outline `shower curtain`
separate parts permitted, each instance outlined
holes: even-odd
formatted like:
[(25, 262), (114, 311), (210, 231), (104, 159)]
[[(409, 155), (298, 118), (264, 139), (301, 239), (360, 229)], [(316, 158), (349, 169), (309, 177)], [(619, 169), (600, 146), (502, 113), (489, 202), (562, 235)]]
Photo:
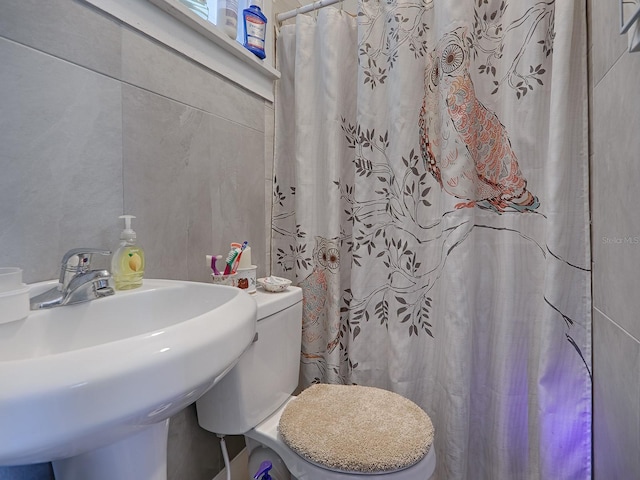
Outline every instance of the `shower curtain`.
[(402, 394), (426, 409), (436, 427), (437, 480), (589, 479), (591, 475), (591, 347), (585, 10), (583, 1), (481, 0), (361, 0), (356, 18), (331, 6), (282, 27), (277, 40), (277, 63), (282, 75), (276, 86), (276, 128), (272, 225), (272, 273), (294, 279), (304, 292), (301, 386), (319, 382), (377, 386)]

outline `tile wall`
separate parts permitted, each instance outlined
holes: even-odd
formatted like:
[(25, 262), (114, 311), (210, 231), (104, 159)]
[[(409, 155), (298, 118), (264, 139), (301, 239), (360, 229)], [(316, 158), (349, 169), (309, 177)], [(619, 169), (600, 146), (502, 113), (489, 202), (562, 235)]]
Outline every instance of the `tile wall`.
[[(118, 216), (128, 212), (138, 217), (133, 226), (147, 254), (147, 277), (208, 281), (209, 272), (203, 256), (212, 253), (226, 253), (230, 241), (249, 239), (259, 276), (268, 273), (268, 233), (270, 208), (270, 173), (273, 145), (273, 106), (243, 89), (78, 0), (25, 0), (0, 2), (0, 252), (0, 266), (22, 266), (26, 283), (57, 278), (61, 256), (70, 248), (82, 246), (116, 248), (121, 227)], [(193, 405), (172, 418), (169, 439), (169, 480), (210, 480), (222, 469), (217, 436), (198, 428)], [(50, 465), (0, 468), (0, 480), (50, 480)], [(228, 443), (232, 457), (243, 447), (238, 436)]]
[(590, 102), (592, 246), (593, 252), (593, 352), (594, 378), (594, 476), (596, 480), (640, 478), (640, 339), (640, 267), (640, 212), (637, 207), (640, 178), (640, 53), (627, 53), (627, 37), (619, 35), (618, 0), (589, 0), (589, 22)]

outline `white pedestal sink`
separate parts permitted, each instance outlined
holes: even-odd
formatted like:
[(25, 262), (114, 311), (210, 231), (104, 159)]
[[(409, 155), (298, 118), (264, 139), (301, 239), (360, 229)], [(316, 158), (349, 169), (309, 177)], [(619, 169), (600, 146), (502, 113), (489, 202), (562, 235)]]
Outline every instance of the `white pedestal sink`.
[[(235, 363), (255, 336), (256, 305), (253, 299), (240, 289), (201, 283), (164, 280), (145, 280), (142, 287), (85, 303), (32, 312), (28, 318), (0, 326), (0, 465), (5, 466), (53, 461), (57, 480), (165, 480), (168, 418), (196, 400), (219, 380)], [(32, 296), (54, 286), (56, 281), (31, 285)]]

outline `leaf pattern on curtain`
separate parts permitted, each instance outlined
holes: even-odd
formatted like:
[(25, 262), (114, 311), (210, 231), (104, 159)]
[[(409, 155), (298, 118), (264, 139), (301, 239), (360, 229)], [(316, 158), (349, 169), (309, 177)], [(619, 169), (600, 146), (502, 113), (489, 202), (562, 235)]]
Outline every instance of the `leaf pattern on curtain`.
[[(360, 64), (364, 71), (364, 82), (373, 88), (384, 83), (387, 72), (394, 67), (399, 48), (403, 46), (419, 57), (430, 56), (425, 72), (425, 97), (420, 119), (422, 156), (413, 149), (402, 157), (403, 170), (397, 171), (390, 162), (386, 152), (391, 140), (387, 131), (380, 133), (341, 118), (345, 141), (354, 152), (354, 173), (374, 183), (375, 199), (356, 199), (353, 186), (336, 179), (347, 218), (355, 233), (330, 239), (317, 237), (312, 252), (309, 243), (290, 243), (288, 252), (279, 246), (275, 253), (277, 269), (285, 274), (293, 269), (310, 272), (300, 284), (313, 294), (313, 308), (307, 307), (305, 315), (309, 323), (321, 323), (324, 307), (322, 300), (326, 295), (326, 252), (331, 250), (336, 259), (329, 262), (337, 268), (341, 250), (346, 249), (354, 268), (362, 267), (363, 257), (380, 262), (387, 270), (386, 283), (378, 285), (362, 298), (354, 298), (350, 288), (343, 289), (339, 324), (331, 327), (335, 333), (325, 347), (329, 353), (339, 345), (344, 365), (331, 365), (335, 373), (352, 370), (346, 338), (355, 341), (361, 330), (361, 323), (373, 320), (387, 328), (390, 320), (405, 324), (408, 336), (433, 335), (430, 311), (433, 300), (429, 295), (446, 263), (446, 257), (466, 239), (473, 228), (500, 228), (490, 225), (476, 225), (466, 228), (466, 221), (435, 236), (431, 233), (440, 223), (425, 224), (421, 220), (420, 209), (431, 207), (432, 186), (427, 173), (434, 177), (444, 191), (471, 201), (457, 204), (455, 208), (476, 207), (491, 210), (496, 213), (533, 211), (539, 207), (538, 199), (528, 193), (507, 133), (497, 116), (476, 99), (468, 69), (470, 58), (484, 57), (477, 72), (496, 77), (498, 72), (495, 61), (508, 64), (508, 69), (499, 80), (495, 80), (493, 94), (504, 84), (513, 89), (518, 100), (537, 85), (545, 85), (542, 79), (548, 70), (542, 64), (530, 65), (526, 75), (519, 71), (526, 49), (539, 45), (546, 58), (552, 53), (554, 0), (536, 3), (516, 20), (504, 25), (502, 18), (509, 5), (505, 0), (493, 11), (481, 11), (488, 2), (480, 0), (474, 12), (474, 22), (470, 34), (462, 26), (442, 36), (435, 48), (428, 52), (425, 35), (428, 29), (419, 13), (430, 6), (430, 2), (421, 7), (411, 3), (399, 5), (389, 1), (393, 8), (385, 10), (378, 2), (364, 0), (372, 9), (359, 11), (359, 26), (366, 29), (359, 45)], [(441, 166), (433, 153), (433, 139), (429, 142), (425, 116), (434, 112), (438, 115), (445, 109), (452, 117), (451, 122), (444, 120), (433, 129), (442, 137), (445, 126), (462, 137), (452, 152), (439, 154), (450, 164), (461, 155), (471, 156), (471, 165), (460, 177), (470, 177), (468, 188), (472, 193), (461, 191), (461, 182), (451, 175), (443, 182)], [(273, 217), (273, 231), (304, 242), (310, 240), (298, 223), (295, 231), (284, 231), (279, 221), (294, 214), (292, 206), (284, 206), (287, 199), (275, 177), (274, 203), (281, 208)], [(404, 231), (418, 246), (439, 240), (447, 249), (434, 265), (423, 264), (414, 248), (400, 237), (395, 238), (389, 230)], [(523, 43), (515, 57), (508, 63), (501, 58), (506, 34), (515, 29), (523, 29)], [(440, 79), (443, 75), (453, 78), (453, 71), (466, 67), (448, 92), (442, 94), (444, 107), (428, 97), (441, 90)], [(383, 47), (376, 49), (371, 45), (371, 25), (382, 21), (388, 26)], [(552, 253), (540, 242), (519, 231), (511, 230), (536, 245), (543, 258)], [(304, 352), (305, 359), (325, 363), (322, 352)], [(545, 298), (545, 302), (560, 314), (569, 329), (574, 322)], [(587, 365), (581, 350), (567, 332), (566, 338)], [(474, 193), (497, 193), (498, 197), (471, 199)], [(538, 29), (544, 29), (544, 38), (531, 45), (532, 39)], [(509, 179), (514, 188), (500, 188), (503, 179)], [(494, 173), (493, 177), (478, 181), (488, 169)], [(524, 200), (519, 205), (512, 198), (524, 196)], [(291, 200), (295, 193), (295, 186), (289, 186)], [(588, 273), (588, 267), (570, 265)], [(328, 366), (322, 365), (317, 371), (325, 372)], [(370, 221), (375, 217), (384, 217), (383, 221)], [(413, 17), (405, 16), (405, 10), (413, 13)], [(324, 381), (320, 373), (315, 381)], [(479, 156), (492, 161), (478, 161)], [(390, 309), (391, 297), (396, 306)], [(460, 161), (453, 169), (460, 170)]]
[[(543, 420), (546, 407), (554, 411), (559, 383), (575, 394), (559, 410), (571, 410), (575, 404), (587, 415), (590, 401), (580, 389), (590, 380), (588, 299), (589, 271), (588, 236), (581, 236), (582, 205), (574, 206), (577, 225), (567, 232), (564, 224), (570, 216), (558, 215), (559, 202), (575, 198), (554, 198), (560, 187), (545, 183), (546, 145), (535, 135), (548, 125), (515, 123), (513, 111), (529, 108), (532, 102), (550, 102), (556, 30), (556, 1), (469, 0), (474, 9), (465, 20), (456, 17), (463, 7), (435, 29), (434, 1), (361, 0), (357, 19), (357, 113), (324, 119), (318, 139), (301, 135), (287, 146), (298, 148), (300, 143), (314, 142), (318, 149), (329, 142), (345, 147), (348, 165), (331, 169), (333, 176), (321, 187), (340, 201), (327, 224), (304, 217), (301, 197), (309, 187), (306, 181), (297, 184), (293, 170), (308, 159), (278, 157), (277, 149), (272, 214), (273, 244), (272, 273), (294, 279), (304, 292), (301, 387), (311, 383), (365, 383), (388, 388), (411, 397), (421, 405), (449, 408), (452, 397), (467, 405), (448, 390), (440, 396), (436, 387), (451, 381), (452, 371), (470, 376), (461, 380), (491, 390), (493, 378), (475, 370), (498, 368), (497, 378), (504, 374), (505, 397), (535, 398), (524, 418), (506, 411), (500, 421), (519, 425), (501, 437), (496, 426), (494, 444), (519, 445), (521, 457), (495, 463), (496, 472), (518, 472), (514, 477), (479, 476), (477, 478), (586, 478), (561, 476), (562, 460), (558, 445), (563, 437)], [(473, 410), (456, 405), (457, 410), (434, 421), (448, 447), (458, 449), (438, 466), (442, 478), (475, 478), (468, 475), (467, 461), (472, 465), (478, 457), (466, 454), (471, 450), (481, 458), (484, 446), (471, 447), (469, 438), (448, 437), (469, 427), (464, 417)], [(434, 373), (436, 361), (450, 353), (469, 361), (463, 354), (474, 328), (495, 330), (508, 345), (505, 356), (522, 348), (531, 356), (521, 359), (488, 358), (486, 365), (455, 365), (445, 373)], [(386, 108), (384, 90), (397, 89), (393, 94), (404, 95), (402, 77), (409, 62), (422, 72), (418, 97), (412, 110), (405, 103), (399, 109), (416, 115), (399, 118), (377, 118), (376, 108)], [(477, 302), (479, 321), (457, 322), (466, 312), (457, 312), (449, 318), (448, 309), (456, 307), (456, 296), (487, 296), (485, 304)], [(485, 273), (472, 271), (474, 267), (503, 267), (515, 263), (510, 273), (517, 279), (503, 278), (497, 283), (504, 292), (483, 284)], [(566, 471), (584, 471), (589, 447), (575, 453), (575, 468), (566, 460)], [(557, 360), (567, 370), (561, 375), (538, 365)], [(511, 393), (510, 381), (518, 385), (522, 377), (528, 391)], [(498, 305), (501, 294), (514, 296), (513, 305)], [(288, 111), (279, 118), (289, 125), (298, 122)], [(407, 373), (401, 368), (432, 369), (429, 374)], [(452, 330), (465, 340), (450, 345)], [(529, 456), (542, 458), (540, 465), (528, 466)], [(461, 2), (451, 1), (442, 10), (455, 10)], [(318, 156), (319, 168), (335, 159)], [(323, 211), (322, 196), (319, 203), (303, 206)], [(487, 252), (500, 258), (495, 263), (482, 257)], [(460, 271), (467, 260), (474, 262), (469, 272)], [(328, 126), (339, 123), (341, 139)], [(571, 190), (581, 196), (581, 178)], [(551, 401), (535, 390), (548, 388)], [(497, 311), (495, 323), (481, 323)], [(468, 401), (473, 391), (456, 394)], [(526, 290), (530, 273), (535, 289)], [(541, 335), (541, 345), (530, 346)], [(584, 434), (584, 423), (574, 428)]]
[[(509, 5), (507, 1), (502, 1), (496, 9), (475, 9), (473, 26), (466, 41), (475, 61), (480, 63), (477, 68), (479, 73), (492, 77), (494, 86), (491, 94), (495, 95), (499, 90), (505, 84), (514, 91), (518, 99), (524, 96), (535, 87), (544, 85), (543, 78), (547, 72), (541, 63), (537, 65), (528, 65), (528, 70), (522, 71), (522, 63), (527, 49), (531, 47), (530, 42), (539, 29), (544, 29), (544, 37), (536, 42), (540, 47), (545, 58), (553, 53), (555, 0), (538, 2), (522, 13), (520, 17), (504, 25), (503, 17)], [(502, 61), (504, 47), (507, 35), (512, 31), (517, 29), (521, 31), (521, 44), (519, 50), (502, 76), (497, 77), (498, 69)], [(478, 0), (478, 8), (488, 4), (487, 0)]]
[[(415, 2), (398, 2), (391, 0), (384, 2), (379, 2), (371, 0), (362, 0), (367, 7), (359, 10), (358, 15), (358, 24), (364, 33), (358, 45), (359, 62), (364, 74), (364, 84), (368, 84), (374, 90), (376, 86), (384, 84), (390, 70), (394, 68), (398, 59), (399, 50), (402, 48), (412, 52), (416, 59), (424, 57), (428, 49), (426, 34), (428, 27), (423, 21), (423, 11), (431, 6), (433, 0), (426, 0), (423, 4)], [(374, 32), (379, 24), (384, 25), (385, 31), (382, 43)]]

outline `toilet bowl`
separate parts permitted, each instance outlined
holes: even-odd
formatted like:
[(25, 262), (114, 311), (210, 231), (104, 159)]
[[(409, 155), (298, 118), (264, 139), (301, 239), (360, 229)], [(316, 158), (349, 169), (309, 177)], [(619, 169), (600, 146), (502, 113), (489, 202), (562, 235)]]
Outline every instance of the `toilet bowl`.
[[(435, 469), (435, 450), (432, 445), (423, 457), (411, 465), (394, 471), (368, 472), (341, 471), (309, 461), (287, 445), (278, 429), (283, 412), (296, 397), (291, 396), (298, 383), (302, 313), (302, 290), (296, 287), (290, 287), (287, 291), (280, 293), (269, 293), (258, 290), (254, 298), (258, 305), (258, 321), (254, 341), (243, 354), (238, 362), (224, 378), (196, 402), (198, 421), (202, 428), (221, 435), (232, 434), (241, 434), (245, 436), (250, 455), (260, 452), (261, 457), (270, 451), (274, 452), (274, 462), (281, 458), (294, 479), (301, 480), (359, 480), (371, 476), (386, 480), (429, 480)], [(341, 422), (349, 422), (350, 418), (343, 418)], [(379, 415), (386, 415), (381, 409)]]
[(381, 480), (429, 480), (435, 469), (435, 449), (431, 448), (421, 461), (407, 468), (393, 472), (375, 473), (367, 473), (343, 472), (329, 469), (308, 461), (289, 448), (283, 441), (278, 432), (278, 426), (282, 413), (293, 396), (280, 408), (256, 427), (245, 433), (245, 437), (255, 441), (274, 451), (285, 463), (292, 476), (299, 480), (360, 480), (369, 475), (374, 475)]

